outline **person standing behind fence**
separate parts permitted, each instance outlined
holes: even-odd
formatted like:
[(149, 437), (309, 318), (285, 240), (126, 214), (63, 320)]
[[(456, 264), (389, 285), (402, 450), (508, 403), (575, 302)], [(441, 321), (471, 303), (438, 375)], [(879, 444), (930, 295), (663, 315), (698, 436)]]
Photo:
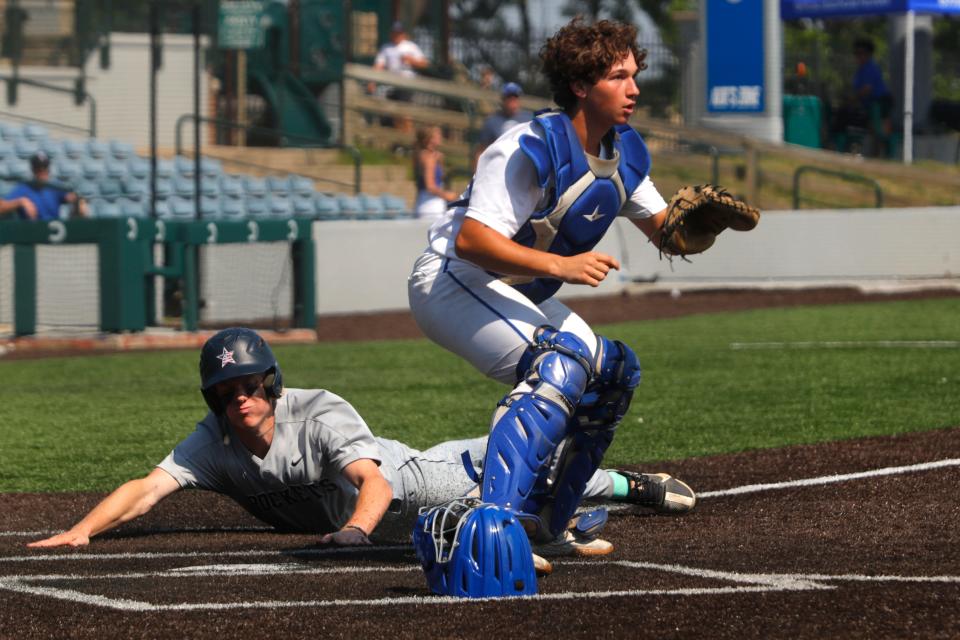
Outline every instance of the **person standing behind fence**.
[[(18, 184), (6, 195), (6, 201), (20, 201), (19, 211), (21, 219), (46, 221), (59, 219), (61, 204), (73, 205), (74, 215), (85, 218), (88, 214), (87, 203), (75, 192), (49, 182), (50, 174), (50, 158), (43, 152), (39, 152), (31, 157), (30, 163), (33, 176), (32, 180)], [(28, 200), (33, 207), (22, 205), (22, 199)], [(0, 204), (0, 210), (5, 208)]]
[[(400, 21), (393, 23), (390, 34), (390, 40), (380, 48), (374, 60), (373, 69), (388, 71), (407, 78), (414, 78), (417, 70), (429, 67), (429, 60), (417, 44), (408, 39), (404, 24)], [(392, 87), (387, 89), (385, 95), (388, 99), (404, 102), (411, 102), (412, 92), (408, 89)], [(412, 123), (409, 118), (405, 117), (394, 120), (393, 124), (401, 130), (408, 131), (412, 130)], [(370, 93), (374, 93), (375, 88), (372, 82), (368, 89)]]
[(458, 194), (445, 188), (444, 177), (444, 157), (439, 148), (443, 140), (441, 128), (434, 126), (420, 127), (416, 133), (413, 157), (413, 168), (417, 189), (417, 194), (414, 209), (417, 218), (436, 219), (444, 214), (449, 203), (459, 198)]

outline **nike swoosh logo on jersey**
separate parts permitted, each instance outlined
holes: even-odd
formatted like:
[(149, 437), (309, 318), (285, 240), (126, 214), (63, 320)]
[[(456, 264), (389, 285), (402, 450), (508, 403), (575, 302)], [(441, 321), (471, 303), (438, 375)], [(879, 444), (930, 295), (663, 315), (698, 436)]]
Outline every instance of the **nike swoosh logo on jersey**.
[(582, 214), (586, 219), (591, 222), (595, 221), (604, 216), (599, 210), (599, 204), (591, 214)]
[(291, 462), (291, 466), (296, 466), (303, 460), (303, 456), (301, 456), (301, 457)]

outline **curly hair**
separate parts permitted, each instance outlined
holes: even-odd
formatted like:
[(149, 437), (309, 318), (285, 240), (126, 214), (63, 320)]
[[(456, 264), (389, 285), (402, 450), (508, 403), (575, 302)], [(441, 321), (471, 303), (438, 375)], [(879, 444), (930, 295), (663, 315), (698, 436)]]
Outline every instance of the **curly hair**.
[(632, 52), (640, 70), (646, 69), (646, 50), (640, 50), (636, 43), (637, 30), (635, 26), (624, 23), (602, 20), (593, 25), (586, 24), (581, 16), (577, 16), (545, 42), (539, 53), (544, 73), (549, 81), (555, 102), (563, 109), (568, 109), (576, 103), (576, 97), (569, 85), (574, 82), (583, 81), (592, 84), (601, 79), (613, 65), (622, 60), (628, 54)]

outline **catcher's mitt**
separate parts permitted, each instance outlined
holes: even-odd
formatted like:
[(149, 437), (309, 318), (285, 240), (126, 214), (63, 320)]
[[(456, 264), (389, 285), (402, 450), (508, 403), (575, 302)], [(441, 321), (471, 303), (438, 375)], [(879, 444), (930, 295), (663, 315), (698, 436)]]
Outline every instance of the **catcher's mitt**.
[(683, 256), (702, 252), (712, 246), (718, 234), (728, 227), (738, 231), (749, 231), (757, 225), (760, 214), (759, 210), (734, 197), (720, 187), (708, 184), (682, 187), (671, 199), (661, 232), (659, 247), (661, 253)]

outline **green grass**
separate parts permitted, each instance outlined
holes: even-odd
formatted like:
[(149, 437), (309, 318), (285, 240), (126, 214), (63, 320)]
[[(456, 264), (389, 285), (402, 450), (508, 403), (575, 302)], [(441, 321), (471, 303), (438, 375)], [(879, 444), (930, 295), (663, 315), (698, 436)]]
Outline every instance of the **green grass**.
[[(597, 329), (634, 347), (643, 364), (643, 381), (606, 460), (609, 465), (681, 458), (750, 449), (960, 426), (960, 349), (887, 349), (869, 346), (834, 349), (733, 350), (732, 342), (960, 340), (960, 299), (750, 311), (611, 325)], [(205, 409), (198, 390), (197, 353), (187, 351), (0, 362), (0, 377), (4, 382), (4, 424), (0, 432), (0, 491), (108, 490), (126, 479), (144, 474), (190, 431)], [(424, 341), (384, 341), (380, 342), (281, 346), (276, 349), (288, 386), (328, 388), (345, 397), (360, 411), (375, 432), (422, 448), (445, 439), (485, 434), (493, 406), (507, 389), (482, 377), (459, 359)]]

